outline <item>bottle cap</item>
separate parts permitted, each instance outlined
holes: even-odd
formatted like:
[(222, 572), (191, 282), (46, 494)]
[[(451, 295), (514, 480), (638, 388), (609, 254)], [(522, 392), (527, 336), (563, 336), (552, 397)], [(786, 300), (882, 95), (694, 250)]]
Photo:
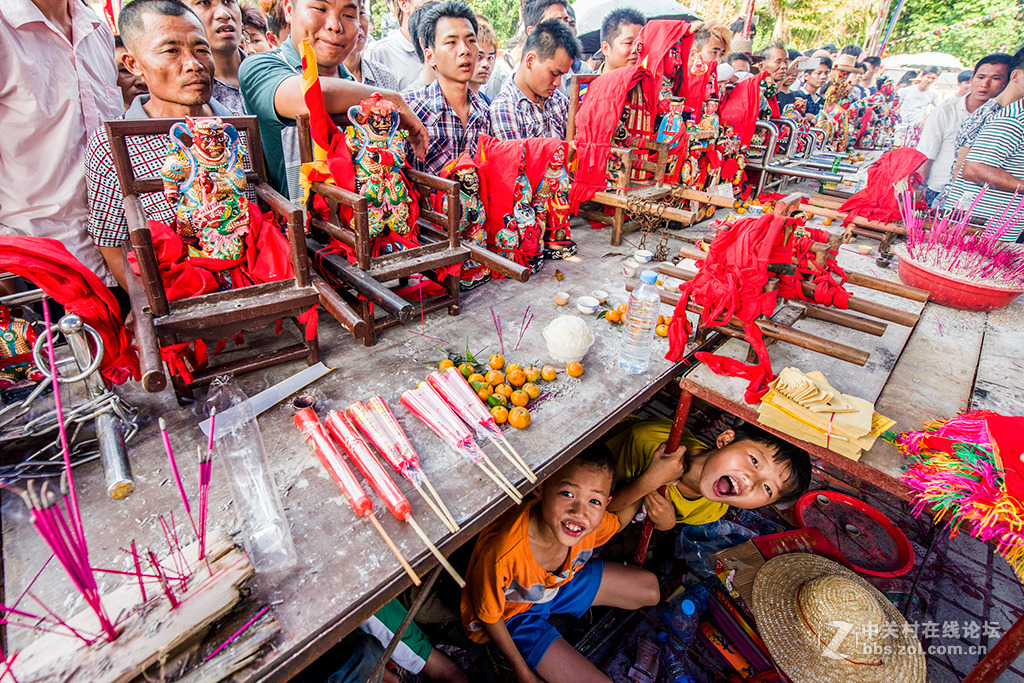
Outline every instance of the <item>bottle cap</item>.
[(683, 613), (688, 616), (692, 616), (696, 611), (696, 606), (694, 602), (688, 599), (684, 599), (680, 604), (680, 608)]
[(657, 280), (657, 272), (650, 270), (646, 270), (641, 273), (640, 279), (643, 283), (648, 284), (654, 284)]

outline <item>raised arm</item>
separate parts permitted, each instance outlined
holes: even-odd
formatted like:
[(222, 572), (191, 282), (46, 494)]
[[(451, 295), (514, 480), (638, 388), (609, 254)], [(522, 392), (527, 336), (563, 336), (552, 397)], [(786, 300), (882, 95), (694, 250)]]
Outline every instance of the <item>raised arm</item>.
[[(398, 92), (376, 88), (352, 81), (336, 78), (320, 78), (326, 111), (331, 114), (345, 114), (351, 106), (356, 106), (363, 100), (378, 92), (397, 106), (400, 114), (400, 125), (409, 131), (409, 140), (417, 157), (421, 160), (425, 157), (429, 140), (427, 132), (422, 123)], [(283, 80), (274, 92), (274, 107), (281, 118), (294, 119), (299, 115), (309, 113), (304, 101), (301, 76), (296, 75)]]

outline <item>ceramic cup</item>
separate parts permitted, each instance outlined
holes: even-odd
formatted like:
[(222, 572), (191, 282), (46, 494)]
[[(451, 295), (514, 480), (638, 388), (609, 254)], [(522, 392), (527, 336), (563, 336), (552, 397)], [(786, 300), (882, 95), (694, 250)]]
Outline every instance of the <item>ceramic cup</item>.
[(607, 301), (608, 293), (602, 290), (594, 290), (590, 295), (597, 300), (599, 304), (603, 304)]
[(623, 261), (623, 275), (627, 278), (633, 278), (636, 274), (639, 265), (636, 260), (630, 258)]
[(599, 303), (596, 298), (589, 296), (582, 296), (577, 299), (577, 307), (580, 312), (584, 314), (589, 315), (596, 313)]
[(568, 292), (556, 292), (554, 296), (554, 301), (558, 306), (562, 306), (567, 304), (569, 300), (570, 296)]
[(866, 255), (871, 253), (872, 249), (871, 245), (859, 245), (858, 248), (859, 253)]
[(652, 251), (644, 249), (638, 249), (633, 253), (633, 258), (639, 263), (647, 263), (652, 260), (654, 255)]

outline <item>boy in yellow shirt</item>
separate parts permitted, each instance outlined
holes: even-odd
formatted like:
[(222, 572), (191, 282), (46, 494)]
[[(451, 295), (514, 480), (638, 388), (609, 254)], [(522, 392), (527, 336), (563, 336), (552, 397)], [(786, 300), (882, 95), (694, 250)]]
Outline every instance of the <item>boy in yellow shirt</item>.
[[(807, 490), (812, 475), (809, 455), (786, 441), (748, 425), (722, 432), (717, 438), (714, 449), (684, 430), (679, 448), (668, 454), (664, 450), (673, 423), (667, 418), (636, 421), (629, 429), (608, 440), (607, 444), (617, 458), (617, 480), (620, 486), (609, 509), (616, 512), (628, 509), (642, 501), (656, 529), (669, 530), (678, 523), (697, 525), (713, 522), (723, 516), (730, 506), (751, 509), (797, 497)], [(668, 487), (664, 495), (658, 491), (663, 486)]]
[(507, 658), (520, 683), (611, 681), (582, 655), (566, 643), (546, 619), (555, 614), (583, 615), (591, 606), (601, 605), (632, 609), (658, 604), (660, 593), (656, 575), (640, 568), (591, 559), (595, 551), (628, 523), (639, 506), (639, 500), (615, 513), (608, 511), (616, 462), (606, 446), (597, 442), (543, 483), (539, 496), (496, 520), (479, 535), (469, 563), (461, 604), (461, 619), (471, 639), (480, 643), (489, 641)]

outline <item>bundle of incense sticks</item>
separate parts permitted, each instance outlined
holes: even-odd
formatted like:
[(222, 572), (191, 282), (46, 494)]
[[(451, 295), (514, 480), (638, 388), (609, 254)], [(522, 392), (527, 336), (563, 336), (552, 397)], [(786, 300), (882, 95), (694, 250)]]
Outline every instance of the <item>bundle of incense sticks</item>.
[(522, 497), (475, 442), (472, 434), (448, 405), (427, 382), (422, 382), (414, 389), (405, 391), (401, 397), (401, 403), (440, 437), (454, 450), (481, 469), (502, 491), (518, 504), (522, 502)]
[(216, 407), (210, 410), (210, 430), (206, 452), (199, 451), (199, 480), (200, 504), (198, 529), (199, 539), (199, 559), (204, 559), (206, 546), (208, 514), (209, 488), (212, 471), (212, 457), (216, 420)]
[(374, 456), (369, 447), (342, 412), (331, 411), (326, 421), (328, 432), (338, 443), (385, 503), (395, 518), (408, 524), (433, 555), (460, 587), (466, 585), (463, 579), (425, 534), (413, 516), (410, 504)]
[(452, 533), (457, 532), (459, 527), (421, 468), (418, 456), (383, 398), (376, 396), (366, 402), (356, 401), (349, 405), (346, 414), (395, 470), (409, 481), (426, 503)]
[(415, 585), (421, 585), (421, 580), (373, 514), (373, 505), (332, 440), (312, 408), (303, 408), (295, 413), (294, 422), (325, 468), (348, 500), (357, 516), (368, 519), (380, 535)]
[(537, 482), (537, 477), (527, 465), (521, 456), (510, 444), (498, 426), (493, 416), (484, 406), (461, 373), (453, 367), (442, 371), (433, 371), (428, 377), (427, 381), (461, 419), (476, 431), (477, 438), (486, 438), (496, 445), (505, 457), (532, 483)]

